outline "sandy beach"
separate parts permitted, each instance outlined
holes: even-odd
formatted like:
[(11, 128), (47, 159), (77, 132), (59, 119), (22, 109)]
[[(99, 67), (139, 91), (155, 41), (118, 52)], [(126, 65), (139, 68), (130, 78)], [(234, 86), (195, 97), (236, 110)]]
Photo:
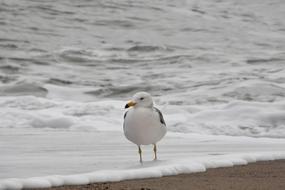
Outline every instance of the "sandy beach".
[(285, 160), (279, 160), (277, 161), (266, 161), (254, 163), (242, 166), (237, 166), (225, 168), (208, 169), (206, 172), (181, 175), (158, 178), (143, 179), (137, 180), (130, 180), (118, 182), (106, 183), (100, 183), (85, 185), (55, 187), (57, 188), (41, 189), (45, 190), (109, 190), (107, 189), (116, 190), (163, 190), (167, 189), (176, 190), (189, 190), (187, 189), (203, 190), (277, 190), (285, 189)]

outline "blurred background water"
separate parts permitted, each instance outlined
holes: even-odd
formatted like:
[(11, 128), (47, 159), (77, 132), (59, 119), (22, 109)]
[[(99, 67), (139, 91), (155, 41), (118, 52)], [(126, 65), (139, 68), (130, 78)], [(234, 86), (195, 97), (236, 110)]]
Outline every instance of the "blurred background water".
[(108, 0), (84, 0), (80, 1), (68, 0), (57, 1), (53, 0), (40, 1), (32, 0), (1, 0), (0, 8), (0, 128), (39, 128), (91, 130), (121, 130), (124, 103), (137, 91), (147, 91), (154, 95), (157, 106), (164, 112), (170, 131), (177, 132), (255, 136), (285, 137), (285, 2), (281, 0), (239, 0), (211, 0), (207, 1), (189, 0), (175, 1), (171, 0), (139, 0), (135, 1), (123, 0), (116, 1)]

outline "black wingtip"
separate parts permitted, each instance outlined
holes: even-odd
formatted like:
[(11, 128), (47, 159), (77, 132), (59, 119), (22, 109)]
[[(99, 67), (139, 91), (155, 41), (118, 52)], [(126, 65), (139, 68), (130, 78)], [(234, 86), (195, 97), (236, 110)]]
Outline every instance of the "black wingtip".
[(127, 103), (125, 106), (125, 110), (126, 109), (130, 107)]

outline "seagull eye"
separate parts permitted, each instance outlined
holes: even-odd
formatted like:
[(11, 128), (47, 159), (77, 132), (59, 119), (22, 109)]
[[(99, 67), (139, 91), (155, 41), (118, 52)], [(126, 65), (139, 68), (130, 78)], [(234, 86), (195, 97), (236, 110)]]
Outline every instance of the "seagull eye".
[(142, 98), (141, 96), (140, 100), (144, 100), (143, 96)]

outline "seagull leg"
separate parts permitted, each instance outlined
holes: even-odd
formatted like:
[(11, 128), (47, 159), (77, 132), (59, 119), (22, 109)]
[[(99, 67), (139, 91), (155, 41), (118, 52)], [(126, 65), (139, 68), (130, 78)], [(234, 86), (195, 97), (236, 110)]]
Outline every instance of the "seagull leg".
[(154, 156), (154, 160), (157, 160), (157, 148), (156, 144), (152, 144), (154, 145), (153, 149), (155, 157)]
[(138, 145), (138, 152), (140, 156), (140, 163), (144, 162), (142, 160), (142, 151), (140, 145)]

